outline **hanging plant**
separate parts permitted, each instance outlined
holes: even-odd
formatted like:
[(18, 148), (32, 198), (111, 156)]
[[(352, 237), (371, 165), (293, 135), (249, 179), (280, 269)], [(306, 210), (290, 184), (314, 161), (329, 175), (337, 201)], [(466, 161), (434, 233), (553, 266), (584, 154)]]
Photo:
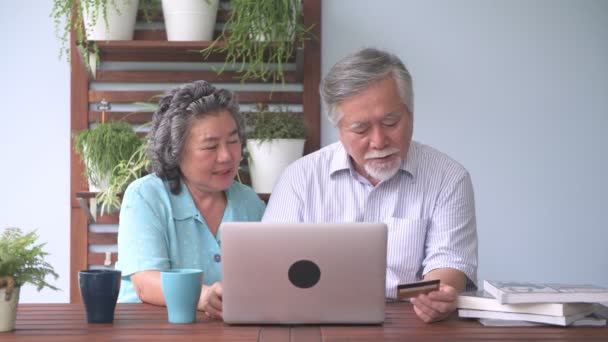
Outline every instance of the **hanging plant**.
[(131, 156), (128, 160), (122, 160), (116, 165), (112, 171), (110, 178), (109, 186), (106, 190), (99, 193), (96, 198), (101, 206), (101, 214), (120, 208), (121, 202), (120, 196), (126, 189), (131, 182), (147, 174), (150, 163), (150, 161), (146, 154), (147, 144), (143, 143)]
[(302, 7), (301, 0), (232, 0), (229, 16), (221, 33), (209, 48), (202, 50), (203, 55), (206, 59), (212, 53), (217, 52), (226, 54), (224, 65), (217, 71), (221, 74), (228, 66), (235, 66), (237, 70), (242, 73), (241, 81), (252, 79), (279, 81), (284, 83), (285, 66), (294, 54), (297, 47), (302, 45), (305, 40), (310, 38), (310, 28), (303, 27), (302, 20)]
[[(86, 6), (90, 3), (88, 1), (68, 0), (54, 0), (50, 16), (54, 19), (55, 27), (55, 33), (61, 44), (60, 48), (59, 57), (64, 58), (69, 62), (70, 60), (70, 33), (74, 30), (76, 37), (76, 45), (83, 55), (83, 59), (87, 64), (89, 60), (89, 43), (86, 39), (84, 31), (82, 5)], [(99, 0), (103, 5), (105, 10), (106, 0)], [(97, 53), (97, 46), (92, 43), (94, 52)], [(96, 18), (97, 16), (97, 5), (93, 9)], [(104, 15), (104, 19), (107, 24), (107, 15)], [(75, 11), (74, 15), (71, 14), (74, 9)]]
[[(109, 13), (116, 14), (125, 18), (130, 18), (132, 25), (136, 17), (124, 13), (125, 9), (128, 13), (134, 14), (138, 3), (142, 3), (144, 14), (146, 21), (150, 20), (149, 10), (154, 7), (155, 0), (53, 0), (53, 6), (50, 16), (54, 19), (56, 36), (61, 41), (59, 57), (70, 61), (70, 35), (72, 31), (76, 35), (75, 44), (79, 52), (86, 67), (90, 69), (98, 66), (99, 60), (99, 49), (96, 43), (87, 39), (87, 32), (92, 33), (99, 20), (103, 20), (106, 34), (111, 26), (109, 22)], [(91, 65), (91, 61), (95, 61), (95, 65)], [(124, 37), (111, 39), (126, 39)], [(132, 37), (132, 31), (127, 30), (130, 34)], [(130, 12), (127, 8), (131, 8)]]
[(85, 164), (85, 175), (90, 178), (93, 184), (99, 185), (104, 183), (102, 180), (110, 176), (113, 170), (120, 162), (129, 160), (134, 153), (143, 143), (143, 139), (139, 137), (133, 129), (128, 123), (121, 121), (102, 122), (92, 128), (84, 130), (75, 135), (75, 145), (76, 151), (82, 158)]

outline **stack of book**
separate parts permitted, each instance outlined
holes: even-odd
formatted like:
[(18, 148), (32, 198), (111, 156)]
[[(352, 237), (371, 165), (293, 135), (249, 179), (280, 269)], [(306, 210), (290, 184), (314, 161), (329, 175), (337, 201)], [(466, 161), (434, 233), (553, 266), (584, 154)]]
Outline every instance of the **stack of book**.
[(546, 284), (523, 282), (484, 281), (483, 291), (461, 293), (457, 304), (459, 317), (478, 318), (481, 324), (491, 326), (523, 326), (544, 325), (548, 324), (566, 326), (605, 326), (608, 315), (608, 307), (598, 303), (608, 302), (608, 288), (591, 285)]

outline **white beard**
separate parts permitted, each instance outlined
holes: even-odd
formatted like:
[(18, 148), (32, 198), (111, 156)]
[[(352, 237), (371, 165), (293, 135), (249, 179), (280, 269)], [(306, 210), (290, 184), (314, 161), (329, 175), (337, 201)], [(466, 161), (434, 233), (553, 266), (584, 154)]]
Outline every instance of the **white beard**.
[(369, 176), (380, 181), (384, 181), (389, 179), (395, 175), (399, 169), (399, 168), (403, 159), (399, 156), (394, 157), (384, 162), (377, 161), (376, 159), (399, 153), (401, 151), (396, 148), (389, 148), (385, 150), (369, 152), (364, 156), (367, 162), (363, 165), (365, 170)]

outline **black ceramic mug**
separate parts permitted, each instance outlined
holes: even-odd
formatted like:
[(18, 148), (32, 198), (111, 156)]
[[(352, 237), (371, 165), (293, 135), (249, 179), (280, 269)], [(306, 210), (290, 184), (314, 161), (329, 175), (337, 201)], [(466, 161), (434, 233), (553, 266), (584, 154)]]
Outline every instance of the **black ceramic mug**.
[(86, 270), (80, 271), (78, 275), (79, 281), (80, 293), (86, 309), (88, 323), (112, 323), (113, 321), (116, 303), (120, 288), (121, 276), (121, 272), (116, 270), (103, 270)]

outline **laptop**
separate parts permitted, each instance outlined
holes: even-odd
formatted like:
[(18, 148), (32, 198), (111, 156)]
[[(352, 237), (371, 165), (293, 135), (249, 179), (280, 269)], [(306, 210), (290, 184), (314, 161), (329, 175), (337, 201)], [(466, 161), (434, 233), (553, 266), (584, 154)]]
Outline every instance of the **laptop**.
[(225, 322), (231, 324), (382, 324), (385, 316), (385, 292), (387, 229), (385, 223), (273, 223), (251, 222), (227, 222), (221, 224), (221, 237), (223, 301), (223, 317)]

